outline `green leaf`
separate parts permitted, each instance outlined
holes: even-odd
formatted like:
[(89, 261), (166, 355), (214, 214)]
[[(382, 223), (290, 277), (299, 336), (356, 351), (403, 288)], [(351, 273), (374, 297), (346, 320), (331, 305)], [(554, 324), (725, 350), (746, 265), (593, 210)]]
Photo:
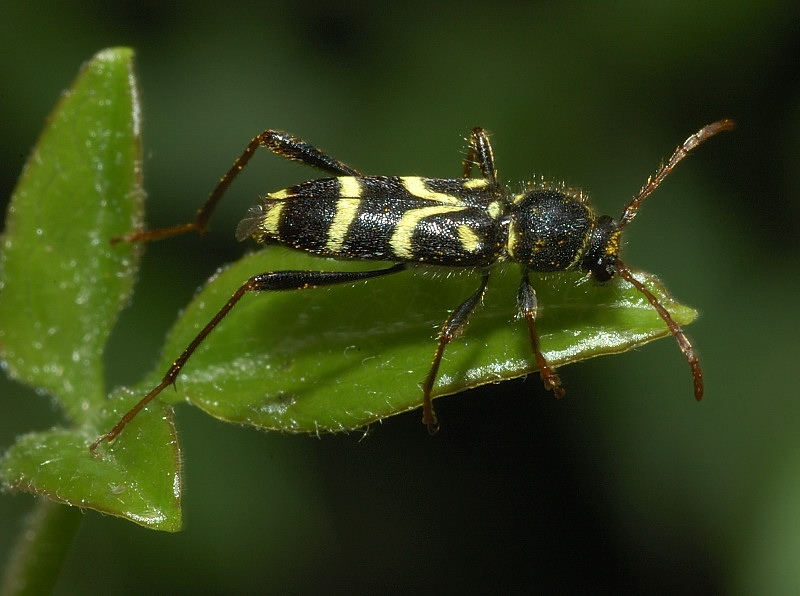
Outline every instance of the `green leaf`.
[[(302, 291), (246, 295), (189, 360), (177, 382), (177, 392), (165, 391), (162, 397), (173, 402), (186, 399), (221, 419), (286, 431), (308, 432), (347, 431), (419, 406), (423, 395), (419, 385), (428, 371), (436, 345), (435, 336), (450, 311), (477, 289), (479, 280), (474, 272), (427, 271), (419, 270), (346, 286)], [(537, 324), (545, 357), (557, 366), (599, 355), (620, 352), (669, 334), (665, 324), (641, 294), (621, 279), (600, 287), (583, 275), (562, 273), (533, 278), (541, 308)], [(483, 305), (476, 310), (465, 335), (448, 345), (434, 392), (439, 397), (488, 383), (517, 377), (536, 371), (524, 322), (515, 320), (518, 266), (506, 265), (494, 270)], [(244, 281), (258, 272), (286, 269), (375, 269), (377, 264), (329, 261), (278, 247), (270, 247), (238, 261), (215, 277), (188, 307), (169, 335), (158, 371), (139, 388), (142, 393), (151, 388), (191, 340)], [(691, 321), (697, 313), (672, 301), (654, 277), (639, 275), (682, 325)]]
[(85, 422), (106, 398), (102, 365), (103, 350), (118, 313), (130, 294), (139, 255), (136, 246), (111, 247), (108, 240), (138, 224), (141, 214), (141, 167), (138, 112), (132, 78), (130, 50), (111, 50), (100, 53), (84, 67), (73, 87), (64, 93), (29, 159), (12, 196), (0, 259), (0, 356), (12, 377), (54, 395), (74, 422)]
[[(159, 411), (157, 417), (145, 412), (128, 426), (112, 453), (104, 453), (102, 458), (92, 457), (87, 446), (98, 437), (98, 430), (95, 426), (33, 433), (20, 437), (4, 458), (2, 473), (8, 488), (47, 497), (57, 502), (121, 516), (147, 527), (169, 531), (180, 530), (180, 479), (177, 465), (179, 454), (169, 406), (157, 405), (150, 409)], [(113, 426), (126, 410), (115, 410), (102, 420), (103, 425)]]
[(114, 425), (124, 411), (107, 411), (103, 358), (104, 348), (119, 311), (129, 299), (136, 272), (140, 247), (128, 244), (110, 245), (109, 240), (141, 225), (142, 207), (140, 123), (131, 49), (105, 49), (86, 64), (70, 89), (63, 94), (25, 168), (12, 197), (0, 257), (0, 358), (11, 376), (53, 396), (75, 426), (22, 436), (3, 457), (0, 473), (4, 486), (46, 496), (56, 501), (121, 515), (147, 526), (176, 531), (180, 524), (177, 444), (169, 410), (157, 404), (135, 421), (127, 441), (121, 441), (114, 453), (102, 460), (92, 457), (87, 447), (104, 429)]

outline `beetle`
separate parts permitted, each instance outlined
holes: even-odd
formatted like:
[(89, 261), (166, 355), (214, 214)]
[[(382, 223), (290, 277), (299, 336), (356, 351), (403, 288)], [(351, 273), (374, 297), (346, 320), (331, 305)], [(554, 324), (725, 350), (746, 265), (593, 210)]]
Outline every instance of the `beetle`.
[[(543, 356), (535, 324), (538, 306), (530, 272), (583, 271), (601, 284), (618, 275), (642, 293), (665, 322), (690, 366), (697, 401), (703, 397), (703, 377), (698, 358), (687, 336), (656, 297), (632, 273), (619, 256), (622, 230), (633, 220), (642, 202), (653, 192), (687, 154), (709, 138), (734, 126), (732, 120), (721, 120), (705, 126), (686, 139), (631, 200), (619, 219), (595, 215), (584, 194), (565, 188), (531, 184), (516, 194), (499, 182), (489, 135), (481, 128), (472, 129), (461, 178), (427, 178), (416, 176), (367, 176), (308, 143), (285, 132), (269, 129), (254, 137), (208, 197), (193, 222), (168, 228), (134, 232), (111, 241), (142, 242), (189, 232), (203, 233), (220, 199), (257, 150), (261, 146), (280, 156), (318, 169), (331, 175), (265, 194), (240, 222), (235, 233), (239, 241), (251, 239), (260, 244), (276, 243), (324, 257), (394, 262), (387, 267), (355, 272), (285, 270), (260, 273), (245, 281), (176, 359), (159, 384), (124, 415), (113, 429), (97, 438), (90, 447), (92, 454), (102, 441), (112, 442), (146, 404), (174, 382), (191, 355), (243, 296), (250, 292), (298, 290), (351, 283), (399, 273), (421, 264), (477, 270), (480, 280), (477, 289), (449, 315), (439, 332), (431, 366), (422, 384), (422, 420), (432, 435), (439, 430), (431, 395), (446, 346), (463, 332), (470, 317), (484, 296), (493, 266), (503, 262), (519, 263), (521, 275), (517, 298), (518, 315), (526, 321), (530, 343), (544, 386), (560, 398), (564, 393), (559, 376)], [(471, 177), (475, 168), (481, 176)]]

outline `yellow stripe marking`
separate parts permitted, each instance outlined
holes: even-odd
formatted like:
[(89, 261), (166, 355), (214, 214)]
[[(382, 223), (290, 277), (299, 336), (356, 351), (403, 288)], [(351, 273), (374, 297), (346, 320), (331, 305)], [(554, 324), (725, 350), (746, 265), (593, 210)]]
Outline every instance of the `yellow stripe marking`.
[(456, 207), (444, 205), (438, 205), (436, 206), (426, 207), (410, 210), (405, 213), (398, 223), (393, 233), (389, 243), (394, 253), (397, 257), (410, 259), (414, 257), (411, 242), (412, 235), (418, 224), (423, 218), (434, 215), (449, 213), (454, 213), (466, 209), (466, 206), (460, 206)]
[(517, 241), (517, 234), (516, 225), (513, 219), (509, 224), (507, 239), (507, 243), (506, 250), (508, 254), (511, 258), (514, 258), (514, 252)]
[(478, 252), (482, 246), (481, 240), (474, 230), (467, 225), (463, 224), (457, 227), (457, 231), (460, 243), (466, 252)]
[(591, 234), (589, 230), (584, 236), (580, 249), (575, 251), (573, 260), (563, 269), (572, 269), (577, 266), (584, 256), (584, 254), (589, 245), (589, 242), (591, 238)]
[(287, 199), (291, 196), (287, 189), (283, 189), (272, 193), (268, 193), (265, 198), (271, 200), (279, 201)]
[(266, 206), (268, 212), (264, 216), (260, 225), (260, 228), (264, 231), (265, 235), (276, 237), (280, 237), (278, 231), (281, 220), (281, 215), (286, 203), (284, 202), (277, 202), (273, 205)]
[(468, 179), (464, 180), (463, 184), (463, 188), (468, 189), (475, 189), (482, 188), (488, 185), (488, 181), (486, 179), (478, 178)]
[(361, 197), (363, 190), (363, 186), (360, 180), (351, 176), (338, 178), (339, 184), (339, 199), (336, 205), (336, 212), (327, 234), (326, 249), (332, 252), (340, 252), (350, 226), (357, 215), (361, 202)]
[(426, 185), (423, 178), (419, 177), (406, 176), (400, 178), (403, 185), (408, 192), (417, 198), (428, 200), (451, 205), (461, 205), (462, 203), (460, 198), (448, 194), (430, 190)]

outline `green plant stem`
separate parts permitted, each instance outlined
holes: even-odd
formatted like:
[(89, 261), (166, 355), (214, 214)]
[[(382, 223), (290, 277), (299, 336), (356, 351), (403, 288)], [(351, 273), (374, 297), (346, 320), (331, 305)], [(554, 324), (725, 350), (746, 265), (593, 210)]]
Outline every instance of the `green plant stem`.
[(81, 522), (83, 515), (80, 509), (61, 505), (43, 498), (38, 500), (34, 509), (25, 521), (6, 569), (0, 589), (0, 596), (13, 596), (33, 594), (47, 594), (52, 592), (67, 554)]

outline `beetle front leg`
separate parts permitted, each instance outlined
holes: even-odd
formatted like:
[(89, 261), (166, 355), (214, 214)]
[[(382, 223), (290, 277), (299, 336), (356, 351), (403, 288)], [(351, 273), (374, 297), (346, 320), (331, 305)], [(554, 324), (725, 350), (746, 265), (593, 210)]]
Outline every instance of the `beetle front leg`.
[(538, 334), (535, 328), (535, 321), (538, 308), (538, 304), (535, 291), (529, 280), (529, 274), (526, 270), (523, 275), (518, 294), (518, 312), (525, 320), (528, 327), (531, 346), (545, 388), (553, 391), (555, 398), (564, 397), (565, 391), (561, 386), (560, 377), (548, 363), (541, 352)]

